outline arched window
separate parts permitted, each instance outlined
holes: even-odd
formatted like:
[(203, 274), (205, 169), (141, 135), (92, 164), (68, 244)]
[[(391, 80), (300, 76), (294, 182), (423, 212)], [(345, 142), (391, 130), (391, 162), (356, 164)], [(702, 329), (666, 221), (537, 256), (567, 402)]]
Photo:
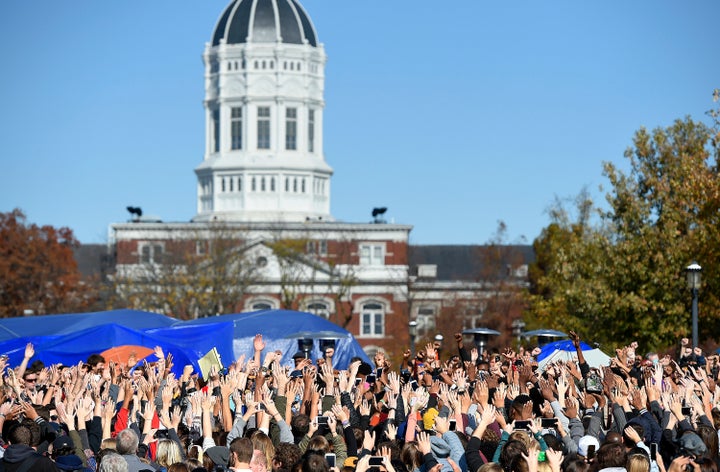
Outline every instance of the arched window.
[(325, 319), (329, 319), (330, 313), (328, 304), (324, 302), (316, 302), (318, 301), (307, 304), (307, 311), (321, 317)]
[(297, 193), (298, 189), (297, 182), (297, 178), (294, 178), (293, 181), (293, 192)]
[(273, 177), (271, 177), (270, 182), (270, 190), (271, 192), (275, 192), (275, 178)]
[(240, 191), (242, 190), (242, 178), (240, 177), (238, 177), (237, 182), (237, 190)]
[(261, 177), (261, 191), (263, 191), (263, 193), (266, 189), (266, 182), (265, 177)]
[(272, 309), (272, 306), (268, 303), (262, 302), (258, 302), (253, 304), (251, 307), (254, 310), (268, 310)]
[(256, 191), (256, 178), (254, 177), (252, 177), (251, 184), (251, 189), (252, 191)]
[(305, 193), (306, 191), (306, 180), (303, 178), (301, 182), (301, 189), (302, 193)]
[(385, 314), (383, 305), (373, 302), (362, 305), (361, 320), (360, 335), (370, 337), (380, 337), (384, 336), (384, 327), (385, 329), (384, 318)]
[(417, 320), (417, 331), (420, 336), (428, 336), (435, 332), (436, 328), (436, 309), (432, 306), (422, 306), (418, 308), (416, 320)]
[(285, 192), (289, 192), (289, 179), (287, 176), (285, 179)]

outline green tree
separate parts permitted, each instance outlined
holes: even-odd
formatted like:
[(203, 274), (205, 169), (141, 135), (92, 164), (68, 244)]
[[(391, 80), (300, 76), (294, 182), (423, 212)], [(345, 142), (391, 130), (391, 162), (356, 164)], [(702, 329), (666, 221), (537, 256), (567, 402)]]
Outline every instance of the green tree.
[[(572, 221), (560, 204), (551, 214), (551, 223), (534, 242), (537, 260), (531, 269), (530, 312), (543, 326), (578, 330), (588, 339), (611, 345), (620, 345), (636, 339), (645, 348), (655, 349), (670, 346), (680, 337), (690, 335), (690, 296), (685, 285), (684, 268), (696, 259), (705, 268), (700, 296), (700, 340), (710, 342), (720, 326), (720, 301), (717, 296), (720, 285), (720, 209), (720, 180), (718, 163), (717, 128), (687, 118), (650, 132), (642, 128), (634, 135), (633, 146), (624, 153), (631, 167), (627, 174), (611, 163), (604, 163), (604, 174), (612, 186), (607, 195), (608, 209), (600, 211), (585, 193), (578, 200), (578, 217)], [(597, 224), (590, 223), (595, 210), (599, 216)]]
[(16, 209), (7, 213), (0, 213), (0, 317), (22, 316), (27, 309), (36, 314), (63, 313), (82, 311), (88, 308), (96, 299), (96, 294), (92, 286), (82, 281), (73, 253), (73, 248), (80, 244), (73, 235), (72, 230), (66, 227), (56, 228), (48, 225), (44, 226), (28, 223), (22, 210)]

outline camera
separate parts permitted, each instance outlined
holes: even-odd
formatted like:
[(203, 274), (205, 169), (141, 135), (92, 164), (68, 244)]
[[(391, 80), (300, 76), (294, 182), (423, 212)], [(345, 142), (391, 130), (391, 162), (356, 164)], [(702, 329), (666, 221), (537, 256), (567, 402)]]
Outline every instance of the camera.
[(591, 393), (601, 393), (603, 389), (602, 385), (602, 381), (600, 377), (596, 373), (592, 372), (588, 374), (585, 380), (585, 388), (586, 392)]

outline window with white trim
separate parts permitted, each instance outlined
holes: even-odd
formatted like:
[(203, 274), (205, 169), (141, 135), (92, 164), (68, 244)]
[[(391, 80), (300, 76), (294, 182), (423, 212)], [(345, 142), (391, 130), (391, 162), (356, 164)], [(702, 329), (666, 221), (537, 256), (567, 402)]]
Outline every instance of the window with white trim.
[(324, 302), (315, 301), (307, 304), (307, 311), (325, 319), (329, 319), (330, 315), (330, 312), (328, 304)]
[(416, 318), (418, 335), (422, 337), (432, 334), (436, 331), (436, 311), (434, 306), (422, 306), (418, 308)]
[(363, 243), (359, 245), (359, 255), (360, 265), (365, 266), (380, 266), (385, 264), (385, 246), (381, 243)]
[(257, 112), (258, 116), (257, 121), (257, 149), (270, 149), (270, 107), (258, 107)]
[(285, 146), (286, 150), (297, 150), (297, 108), (286, 108), (286, 141)]
[(383, 305), (376, 303), (367, 303), (362, 306), (360, 334), (362, 336), (372, 336), (379, 337), (384, 336), (385, 332), (384, 319), (385, 315)]
[(213, 152), (219, 152), (220, 148), (220, 113), (219, 109), (214, 109), (212, 112), (212, 120)]
[(164, 251), (164, 246), (162, 243), (152, 242), (146, 242), (144, 243), (139, 243), (138, 251), (140, 256), (140, 262), (144, 264), (158, 264), (162, 263), (162, 258)]
[(231, 150), (237, 150), (242, 149), (242, 107), (233, 107), (231, 110)]
[(315, 150), (315, 109), (308, 109), (308, 151), (312, 154)]

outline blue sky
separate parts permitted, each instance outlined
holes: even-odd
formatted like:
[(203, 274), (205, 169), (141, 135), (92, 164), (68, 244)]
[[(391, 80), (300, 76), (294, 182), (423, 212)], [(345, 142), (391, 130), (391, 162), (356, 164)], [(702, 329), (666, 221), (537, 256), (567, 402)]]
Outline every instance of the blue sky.
[[(327, 162), (336, 170), (332, 183), (332, 214), (341, 221), (367, 222), (374, 206), (388, 206), (388, 219), (414, 226), (410, 241), (417, 244), (483, 244), (495, 233), (499, 219), (506, 222), (510, 241), (530, 243), (548, 223), (547, 209), (556, 197), (574, 197), (585, 185), (601, 202), (602, 161), (611, 161), (627, 168), (623, 154), (637, 128), (664, 126), (685, 115), (701, 120), (712, 106), (712, 90), (720, 86), (719, 1), (537, 1), (303, 0), (329, 56), (326, 72), (325, 148)], [(34, 1), (0, 1), (0, 160), (0, 211), (22, 208), (33, 222), (71, 227), (82, 242), (105, 242), (109, 223), (127, 221), (126, 205), (134, 205), (167, 221), (187, 221), (195, 215), (195, 167), (201, 162), (204, 145), (202, 51), (226, 0)]]

